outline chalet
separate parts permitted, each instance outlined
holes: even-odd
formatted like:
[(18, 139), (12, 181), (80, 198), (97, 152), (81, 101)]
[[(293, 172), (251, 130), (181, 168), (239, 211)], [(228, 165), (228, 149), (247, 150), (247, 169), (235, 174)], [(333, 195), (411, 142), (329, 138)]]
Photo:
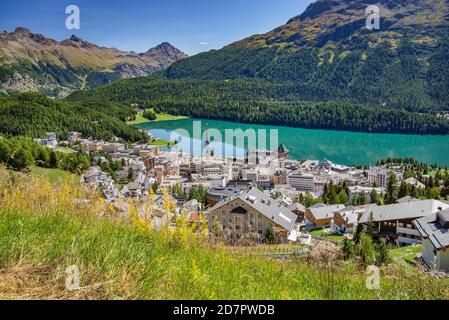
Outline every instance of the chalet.
[(353, 233), (357, 227), (358, 221), (363, 214), (367, 209), (377, 205), (361, 205), (363, 206), (352, 207), (354, 206), (347, 207), (339, 211), (334, 212), (334, 218), (332, 222), (331, 227), (334, 232), (346, 234), (344, 233)]
[(305, 217), (305, 213), (306, 209), (305, 208), (302, 204), (298, 203), (294, 203), (290, 205), (289, 204), (288, 209), (291, 211), (297, 216), (297, 222), (302, 223), (304, 222)]
[(306, 224), (318, 228), (322, 228), (329, 227), (336, 211), (339, 211), (345, 208), (345, 206), (340, 204), (341, 205), (336, 205), (324, 206), (326, 205), (310, 207), (305, 210), (305, 220)]
[(415, 221), (414, 224), (422, 238), (422, 260), (431, 268), (440, 271), (449, 272), (449, 209), (431, 214)]
[(383, 238), (401, 245), (409, 245), (417, 243), (421, 239), (421, 235), (414, 226), (413, 221), (449, 208), (449, 204), (434, 200), (424, 200), (420, 201), (408, 202), (370, 208), (366, 210), (358, 222), (366, 226), (370, 224), (374, 225), (376, 234), (379, 238)]
[(280, 240), (287, 240), (289, 235), (293, 228), (296, 220), (296, 215), (280, 203), (270, 198), (270, 196), (252, 186), (248, 186), (247, 188), (227, 199), (216, 204), (210, 211), (209, 227), (211, 231), (216, 220), (222, 225), (224, 229), (230, 229), (233, 233), (242, 234), (257, 233), (261, 237), (265, 237), (267, 230), (272, 229)]

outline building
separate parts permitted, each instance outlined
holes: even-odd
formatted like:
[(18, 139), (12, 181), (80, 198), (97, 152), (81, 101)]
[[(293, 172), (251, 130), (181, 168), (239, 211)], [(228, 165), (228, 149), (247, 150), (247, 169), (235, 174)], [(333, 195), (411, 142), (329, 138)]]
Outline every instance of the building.
[(300, 171), (294, 171), (287, 176), (287, 184), (291, 186), (293, 188), (299, 191), (315, 192), (315, 179), (313, 175), (308, 175), (304, 174)]
[(150, 156), (154, 157), (159, 155), (160, 153), (160, 149), (158, 146), (146, 145), (137, 145), (132, 148), (131, 153), (140, 157), (145, 157)]
[(46, 132), (46, 138), (40, 139), (34, 139), (34, 142), (38, 143), (38, 144), (52, 148), (56, 147), (58, 144), (56, 133), (52, 132), (48, 132), (47, 134)]
[(332, 230), (337, 233), (352, 233), (357, 229), (358, 221), (365, 211), (369, 208), (377, 205), (364, 205), (360, 206), (352, 207), (354, 206), (347, 207), (339, 211), (334, 212), (334, 218), (331, 224)]
[(287, 170), (281, 169), (279, 169), (275, 171), (273, 175), (270, 176), (270, 181), (271, 185), (275, 186), (278, 185), (286, 185), (287, 183)]
[(96, 190), (99, 190), (105, 198), (106, 202), (111, 202), (117, 199), (119, 195), (119, 191), (117, 189), (113, 180), (110, 175), (102, 171), (100, 167), (93, 166), (81, 177), (81, 183), (85, 184)]
[(125, 151), (125, 145), (120, 143), (106, 143), (102, 145), (102, 151), (108, 153), (116, 153)]
[(248, 183), (244, 184), (245, 185), (229, 184), (225, 187), (217, 188), (211, 188), (207, 189), (206, 194), (206, 201), (209, 206), (213, 206), (219, 202), (224, 201), (235, 196), (248, 187)]
[(371, 203), (372, 202), (371, 195), (373, 191), (374, 190), (375, 190), (379, 197), (386, 192), (385, 188), (378, 187), (376, 188), (372, 187), (356, 186), (350, 186), (349, 189), (349, 199), (351, 203), (355, 197), (360, 198), (360, 197), (364, 192), (367, 203)]
[(423, 190), (424, 188), (425, 190), (425, 185), (416, 179), (412, 177), (405, 180), (403, 181), (407, 184), (411, 186), (413, 186), (417, 189)]
[(314, 169), (314, 170), (319, 172), (326, 171), (333, 171), (341, 173), (343, 173), (348, 171), (352, 168), (342, 165), (334, 164), (333, 162), (327, 159), (324, 159), (324, 160), (318, 163)]
[(305, 219), (305, 213), (306, 209), (303, 204), (298, 203), (294, 203), (290, 205), (289, 204), (288, 209), (291, 211), (297, 216), (297, 222), (299, 223), (303, 223)]
[(393, 171), (387, 168), (383, 167), (371, 167), (368, 172), (368, 180), (371, 185), (375, 184), (377, 187), (386, 188), (388, 185), (391, 174), (395, 174), (397, 178), (398, 182), (402, 182), (403, 178), (403, 177), (402, 173), (396, 173)]
[(68, 140), (70, 144), (74, 144), (80, 141), (81, 139), (81, 133), (77, 132), (73, 131), (75, 132), (69, 132), (68, 135)]
[(416, 220), (414, 224), (422, 239), (422, 258), (423, 260), (429, 268), (440, 271), (449, 272), (449, 211), (447, 208), (446, 210), (437, 212)]
[(280, 159), (284, 159), (288, 160), (289, 156), (289, 150), (282, 144), (281, 144), (278, 149), (277, 158)]
[(270, 229), (277, 235), (278, 239), (286, 241), (290, 233), (293, 229), (297, 216), (278, 202), (270, 198), (270, 196), (252, 186), (250, 186), (228, 199), (218, 203), (210, 210), (209, 226), (211, 231), (216, 220), (226, 229), (230, 229), (233, 232), (242, 235), (252, 233), (257, 234), (264, 239)]
[(377, 238), (382, 238), (395, 243), (401, 246), (414, 244), (421, 240), (421, 235), (412, 223), (416, 220), (449, 208), (449, 204), (434, 200), (423, 200), (421, 201), (408, 202), (376, 207), (372, 207), (366, 210), (358, 222), (367, 226), (371, 224), (374, 226)]
[(311, 207), (306, 209), (305, 214), (305, 223), (311, 227), (322, 228), (329, 227), (333, 218), (334, 218), (334, 213), (341, 210), (346, 207), (343, 205), (331, 205), (329, 206), (323, 205), (321, 206), (317, 206)]
[(388, 184), (390, 173), (390, 171), (385, 168), (379, 167), (371, 167), (368, 173), (368, 179), (370, 184), (373, 185), (375, 184), (378, 187), (386, 188)]
[(394, 202), (396, 203), (404, 203), (420, 201), (419, 199), (409, 196), (405, 196), (405, 197), (399, 199)]
[(257, 183), (259, 176), (258, 172), (254, 169), (250, 169), (252, 170), (245, 170), (243, 174), (243, 178), (246, 180), (250, 180), (254, 185), (257, 185)]
[(89, 154), (89, 153), (94, 152), (102, 151), (102, 147), (104, 143), (103, 141), (95, 141), (97, 140), (92, 141), (86, 140), (81, 143), (81, 148), (82, 152)]
[(141, 160), (144, 164), (148, 172), (149, 171), (153, 169), (154, 169), (155, 165), (155, 161), (154, 157), (149, 156), (147, 157), (142, 157)]
[(129, 159), (128, 161), (128, 165), (131, 170), (135, 173), (139, 173), (140, 172), (142, 173), (146, 173), (146, 166), (144, 162), (140, 160), (134, 159)]
[(180, 164), (179, 167), (179, 175), (185, 177), (189, 176), (192, 172), (191, 171), (191, 167), (190, 163), (186, 164)]

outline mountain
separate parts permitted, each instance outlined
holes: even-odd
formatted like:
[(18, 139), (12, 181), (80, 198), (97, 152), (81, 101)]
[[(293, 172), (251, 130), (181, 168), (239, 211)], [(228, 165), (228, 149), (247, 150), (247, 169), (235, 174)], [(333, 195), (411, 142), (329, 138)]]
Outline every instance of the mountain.
[[(449, 102), (449, 0), (316, 0), (301, 14), (291, 19), (284, 25), (264, 34), (255, 35), (229, 45), (219, 50), (214, 50), (177, 62), (167, 69), (164, 76), (169, 79), (223, 79), (256, 78), (274, 82), (294, 82), (302, 91), (304, 100), (342, 100), (421, 112), (449, 110)], [(369, 5), (377, 5), (381, 10), (380, 29), (370, 31), (366, 26), (367, 15), (366, 10)]]
[(143, 53), (138, 53), (122, 51), (112, 48), (101, 47), (81, 39), (74, 35), (69, 39), (59, 42), (39, 34), (33, 33), (24, 28), (18, 28), (13, 32), (0, 32), (0, 85), (2, 89), (14, 91), (36, 91), (47, 95), (59, 97), (64, 96), (77, 89), (86, 88), (92, 88), (120, 78), (128, 78), (148, 75), (165, 68), (178, 61), (188, 56), (170, 44), (165, 42)]

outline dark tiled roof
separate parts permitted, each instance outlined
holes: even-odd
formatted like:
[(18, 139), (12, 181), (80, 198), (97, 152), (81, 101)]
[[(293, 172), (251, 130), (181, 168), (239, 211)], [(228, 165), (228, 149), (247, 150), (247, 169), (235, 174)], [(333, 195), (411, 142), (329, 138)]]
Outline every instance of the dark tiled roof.
[(449, 217), (449, 209), (442, 211), (429, 215), (415, 221), (414, 222), (417, 229), (421, 235), (424, 239), (429, 239), (434, 247), (439, 250), (440, 249), (444, 249), (449, 247), (449, 232), (448, 228), (441, 224)]

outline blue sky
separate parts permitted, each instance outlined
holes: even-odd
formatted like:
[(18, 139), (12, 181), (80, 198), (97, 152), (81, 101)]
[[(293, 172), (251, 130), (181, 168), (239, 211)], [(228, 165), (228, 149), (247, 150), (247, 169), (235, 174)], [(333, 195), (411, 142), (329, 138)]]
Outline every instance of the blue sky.
[[(96, 44), (130, 51), (143, 52), (164, 41), (168, 41), (190, 55), (203, 51), (220, 48), (232, 42), (254, 34), (267, 32), (284, 23), (292, 17), (302, 13), (311, 0), (133, 0), (121, 1), (91, 0), (30, 0), (26, 1), (16, 0), (0, 0), (0, 29), (11, 31), (17, 27), (22, 26), (57, 40), (63, 40), (73, 34)], [(70, 30), (65, 29), (66, 14), (64, 9), (70, 4), (78, 5), (81, 12), (81, 30)]]

